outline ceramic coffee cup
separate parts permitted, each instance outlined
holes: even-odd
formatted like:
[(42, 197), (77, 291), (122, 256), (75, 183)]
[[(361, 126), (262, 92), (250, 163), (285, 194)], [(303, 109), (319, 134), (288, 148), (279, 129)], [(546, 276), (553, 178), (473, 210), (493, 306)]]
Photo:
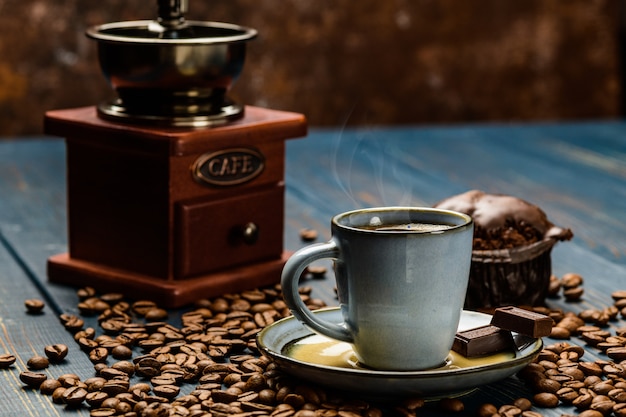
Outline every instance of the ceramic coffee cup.
[[(446, 210), (414, 207), (384, 207), (351, 211), (337, 215), (331, 221), (332, 238), (328, 242), (310, 245), (294, 253), (285, 265), (282, 274), (282, 287), (286, 303), (296, 318), (316, 332), (336, 340), (351, 343), (358, 360), (364, 366), (379, 370), (424, 370), (442, 365), (450, 352), (461, 315), (468, 283), (472, 249), (473, 225), (472, 218), (464, 214)], [(344, 323), (336, 324), (319, 319), (306, 307), (298, 292), (298, 281), (308, 264), (323, 258), (333, 259), (339, 301)]]

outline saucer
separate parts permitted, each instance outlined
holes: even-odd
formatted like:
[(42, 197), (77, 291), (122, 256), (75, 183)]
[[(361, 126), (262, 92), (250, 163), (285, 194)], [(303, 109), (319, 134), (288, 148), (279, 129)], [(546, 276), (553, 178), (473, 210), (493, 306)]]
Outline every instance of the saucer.
[[(438, 368), (419, 371), (389, 371), (368, 369), (358, 363), (349, 344), (332, 340), (312, 332), (292, 316), (276, 322), (262, 330), (257, 337), (257, 345), (263, 354), (273, 359), (286, 372), (296, 377), (331, 388), (346, 392), (379, 397), (402, 396), (415, 396), (426, 398), (463, 395), (479, 387), (508, 377), (519, 371), (534, 359), (543, 347), (542, 339), (532, 339), (516, 351), (504, 352), (480, 358), (465, 358), (452, 351), (444, 365)], [(470, 311), (463, 311), (458, 329), (462, 331), (488, 324), (491, 320), (491, 315)], [(343, 319), (339, 308), (326, 308), (313, 312), (329, 322), (341, 323)], [(321, 350), (335, 352), (328, 355), (320, 354)]]

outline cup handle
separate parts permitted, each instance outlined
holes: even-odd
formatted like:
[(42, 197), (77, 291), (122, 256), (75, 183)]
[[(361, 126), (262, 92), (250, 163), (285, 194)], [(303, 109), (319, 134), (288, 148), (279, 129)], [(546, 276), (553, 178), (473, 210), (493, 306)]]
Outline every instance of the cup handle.
[(338, 259), (340, 255), (339, 249), (335, 241), (332, 238), (329, 242), (314, 244), (303, 248), (294, 253), (287, 261), (283, 269), (281, 279), (281, 284), (284, 298), (287, 305), (296, 318), (316, 332), (336, 340), (351, 343), (353, 342), (353, 337), (344, 323), (340, 324), (333, 323), (320, 319), (315, 315), (308, 308), (300, 296), (298, 289), (298, 285), (300, 277), (307, 266), (314, 261), (325, 258)]

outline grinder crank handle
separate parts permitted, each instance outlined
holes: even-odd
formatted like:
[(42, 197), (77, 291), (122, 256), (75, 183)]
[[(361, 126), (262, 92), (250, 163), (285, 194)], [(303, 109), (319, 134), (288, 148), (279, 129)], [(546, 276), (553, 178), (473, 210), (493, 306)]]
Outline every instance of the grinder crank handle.
[(282, 289), (286, 304), (297, 319), (309, 327), (317, 333), (324, 335), (336, 340), (351, 343), (353, 342), (353, 337), (345, 323), (337, 324), (322, 320), (312, 313), (301, 298), (298, 289), (299, 280), (306, 267), (311, 263), (317, 260), (326, 258), (337, 260), (340, 256), (340, 251), (334, 239), (324, 243), (314, 244), (303, 248), (294, 253), (287, 261), (282, 271), (281, 282)]

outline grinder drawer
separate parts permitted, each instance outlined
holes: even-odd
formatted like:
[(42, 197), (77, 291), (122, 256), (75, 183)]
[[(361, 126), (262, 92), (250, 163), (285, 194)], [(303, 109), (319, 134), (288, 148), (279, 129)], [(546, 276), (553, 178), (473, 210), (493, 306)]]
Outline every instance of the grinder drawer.
[(284, 186), (280, 184), (270, 189), (213, 201), (180, 202), (176, 204), (175, 219), (177, 235), (174, 241), (175, 279), (183, 279), (229, 267), (266, 259), (280, 258), (283, 251)]

